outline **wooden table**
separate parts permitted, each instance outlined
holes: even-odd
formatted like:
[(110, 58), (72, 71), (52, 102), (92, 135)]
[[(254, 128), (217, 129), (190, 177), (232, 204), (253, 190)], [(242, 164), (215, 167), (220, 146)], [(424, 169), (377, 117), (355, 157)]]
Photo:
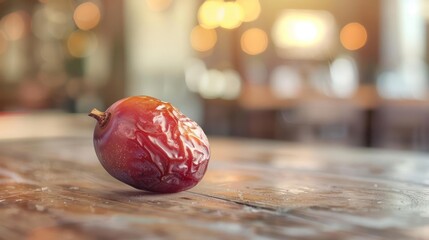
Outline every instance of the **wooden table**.
[[(0, 121), (0, 126), (7, 130), (6, 124), (16, 127), (17, 137), (0, 135), (0, 189), (0, 239), (234, 239), (429, 239), (429, 155), (417, 153), (300, 145), (290, 143), (239, 139), (211, 138), (212, 157), (208, 171), (202, 182), (191, 190), (175, 194), (157, 194), (136, 190), (115, 180), (106, 173), (97, 160), (92, 146), (91, 131), (93, 122), (65, 121), (68, 131), (55, 130), (55, 134), (40, 133), (26, 136), (21, 132), (32, 127), (31, 123), (44, 124), (42, 120), (69, 119), (74, 117), (49, 115), (35, 120), (30, 117), (27, 124), (17, 121)], [(80, 134), (69, 130), (74, 127), (81, 129)]]

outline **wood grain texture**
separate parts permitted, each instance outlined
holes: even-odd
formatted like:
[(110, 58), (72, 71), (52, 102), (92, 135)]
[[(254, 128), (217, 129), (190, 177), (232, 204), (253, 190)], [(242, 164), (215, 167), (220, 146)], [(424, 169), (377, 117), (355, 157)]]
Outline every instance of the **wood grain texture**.
[(175, 194), (157, 194), (136, 190), (115, 180), (104, 171), (95, 156), (91, 137), (76, 137), (0, 140), (0, 239), (214, 239), (424, 239), (429, 239), (429, 156), (425, 154), (361, 149), (307, 146), (277, 142), (254, 140), (211, 138), (212, 158), (206, 175), (201, 183), (190, 190)]

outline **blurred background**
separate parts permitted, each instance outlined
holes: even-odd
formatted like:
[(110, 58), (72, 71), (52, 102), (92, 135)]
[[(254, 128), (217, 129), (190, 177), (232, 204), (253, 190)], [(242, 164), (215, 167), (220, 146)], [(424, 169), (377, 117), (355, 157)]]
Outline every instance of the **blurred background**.
[(44, 112), (87, 113), (94, 107), (104, 109), (117, 100), (129, 95), (151, 95), (172, 103), (203, 126), (208, 135), (272, 139), (299, 142), (429, 151), (428, 50), (429, 0), (274, 0), (270, 1), (248, 0), (129, 0), (119, 1), (97, 0), (92, 1), (52, 0), (0, 0), (0, 115)]

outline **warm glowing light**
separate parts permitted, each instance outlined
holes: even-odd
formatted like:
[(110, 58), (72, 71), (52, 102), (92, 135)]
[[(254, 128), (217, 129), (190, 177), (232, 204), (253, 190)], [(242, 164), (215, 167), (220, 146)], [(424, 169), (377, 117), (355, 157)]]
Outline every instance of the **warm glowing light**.
[(17, 11), (4, 16), (1, 22), (1, 26), (8, 40), (15, 41), (20, 39), (24, 36), (26, 28), (25, 23), (25, 13), (20, 11)]
[(322, 21), (316, 17), (307, 13), (291, 12), (286, 14), (275, 23), (273, 33), (275, 42), (282, 47), (305, 47), (314, 45), (320, 43), (325, 31), (325, 27)]
[(367, 40), (367, 32), (365, 28), (362, 24), (355, 22), (354, 23), (350, 23), (343, 27), (340, 33), (340, 40), (345, 49), (352, 50), (357, 50), (361, 48), (366, 44)]
[(192, 29), (190, 37), (191, 45), (195, 50), (202, 52), (208, 51), (214, 47), (217, 41), (217, 35), (215, 30), (213, 29), (207, 29), (203, 27), (198, 25)]
[(205, 28), (210, 29), (218, 27), (220, 23), (223, 18), (223, 1), (213, 0), (208, 0), (203, 3), (200, 7), (198, 11), (198, 18), (199, 24)]
[(240, 26), (244, 18), (244, 13), (242, 7), (236, 2), (224, 2), (222, 5), (222, 10), (220, 11), (221, 13), (222, 18), (219, 24), (222, 27), (227, 29), (231, 29), (236, 28)]
[(244, 16), (243, 21), (246, 22), (250, 22), (255, 20), (259, 17), (261, 10), (261, 6), (259, 0), (237, 0), (236, 2), (240, 5), (244, 12)]
[(172, 0), (146, 0), (146, 2), (150, 10), (157, 12), (160, 12), (165, 10), (169, 8), (171, 4)]
[(277, 52), (281, 57), (307, 59), (322, 59), (330, 56), (335, 46), (334, 37), (336, 27), (333, 15), (326, 11), (312, 10), (284, 10), (274, 24), (272, 30), (272, 35), (273, 41), (277, 48)]
[(250, 55), (256, 55), (261, 53), (265, 51), (268, 45), (268, 39), (267, 35), (262, 29), (256, 28), (252, 28), (247, 30), (243, 33), (243, 34), (241, 38), (241, 47), (243, 51)]
[(72, 33), (71, 33), (67, 41), (67, 44), (68, 50), (70, 54), (71, 55), (75, 57), (85, 57), (89, 55), (96, 49), (97, 45), (97, 41), (96, 37), (92, 32), (76, 31)]
[(79, 29), (84, 30), (88, 30), (92, 29), (98, 25), (101, 17), (100, 10), (97, 5), (91, 2), (85, 2), (76, 7), (73, 17), (75, 23)]
[(200, 7), (198, 13), (198, 18), (200, 25), (208, 29), (215, 28), (219, 26), (223, 28), (232, 29), (240, 26), (244, 19), (245, 15), (243, 7), (239, 3), (230, 1), (226, 2), (219, 0), (206, 0)]

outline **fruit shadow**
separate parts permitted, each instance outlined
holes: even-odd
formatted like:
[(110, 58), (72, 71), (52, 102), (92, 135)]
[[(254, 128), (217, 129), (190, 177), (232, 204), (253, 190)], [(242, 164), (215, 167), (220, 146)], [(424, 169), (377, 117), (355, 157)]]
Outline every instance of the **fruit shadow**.
[(102, 194), (104, 197), (112, 199), (127, 198), (146, 197), (152, 197), (161, 196), (165, 196), (175, 194), (173, 193), (160, 193), (152, 192), (141, 190), (125, 190), (121, 189), (119, 190), (112, 190), (111, 192)]

